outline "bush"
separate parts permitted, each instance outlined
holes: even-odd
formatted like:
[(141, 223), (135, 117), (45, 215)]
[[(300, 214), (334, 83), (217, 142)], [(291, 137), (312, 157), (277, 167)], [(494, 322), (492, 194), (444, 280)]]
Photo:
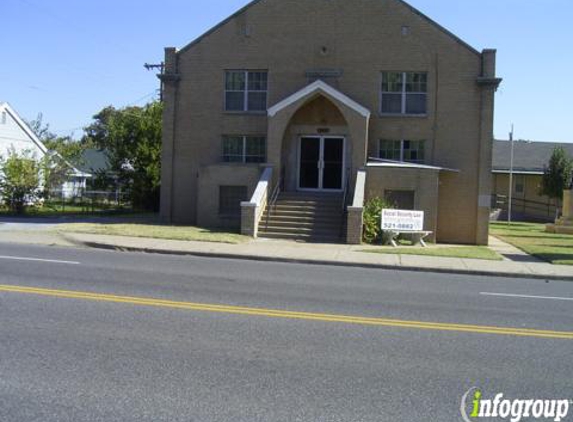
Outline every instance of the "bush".
[(40, 165), (29, 151), (18, 153), (13, 148), (9, 150), (7, 158), (0, 157), (0, 198), (6, 207), (12, 212), (19, 214), (23, 214), (26, 206), (34, 205), (40, 198)]
[(364, 222), (363, 231), (363, 238), (366, 243), (380, 243), (382, 234), (381, 225), (381, 215), (382, 209), (390, 209), (395, 207), (391, 203), (379, 197), (375, 197), (366, 202), (364, 209), (364, 213), (363, 218)]

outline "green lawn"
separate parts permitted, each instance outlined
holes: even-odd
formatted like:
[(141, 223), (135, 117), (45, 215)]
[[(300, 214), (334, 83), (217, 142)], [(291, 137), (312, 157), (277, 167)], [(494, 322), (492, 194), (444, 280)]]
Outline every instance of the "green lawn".
[(362, 252), (388, 254), (420, 255), (424, 256), (445, 257), (462, 258), (473, 259), (492, 260), (499, 261), (503, 259), (499, 254), (486, 247), (478, 246), (454, 246), (450, 247), (430, 246), (426, 248), (420, 247), (399, 247), (395, 248), (391, 247), (380, 247), (376, 249), (367, 249)]
[[(120, 209), (96, 207), (92, 208), (75, 205), (67, 205), (63, 206), (59, 204), (46, 205), (39, 207), (30, 207), (26, 209), (24, 214), (19, 217), (52, 217), (89, 216), (121, 214), (132, 211), (128, 209)], [(0, 206), (0, 216), (17, 216), (6, 208)]]
[(115, 224), (81, 223), (71, 223), (57, 226), (56, 230), (60, 232), (73, 232), (78, 233), (123, 236), (188, 241), (203, 241), (236, 244), (246, 242), (249, 238), (239, 234), (207, 229), (188, 226), (172, 226), (156, 224), (131, 224), (127, 223)]
[(560, 234), (546, 233), (544, 224), (528, 223), (512, 223), (510, 226), (506, 223), (491, 223), (489, 233), (511, 244), (528, 253), (543, 260), (554, 264), (573, 265), (573, 236)]

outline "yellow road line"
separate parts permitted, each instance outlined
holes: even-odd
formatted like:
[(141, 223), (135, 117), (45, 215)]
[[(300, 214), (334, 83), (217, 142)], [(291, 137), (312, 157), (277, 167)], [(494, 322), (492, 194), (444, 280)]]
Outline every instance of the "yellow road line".
[(199, 303), (174, 301), (150, 298), (123, 296), (74, 291), (59, 290), (7, 285), (0, 285), (0, 292), (7, 292), (66, 298), (107, 302), (188, 310), (280, 318), (329, 322), (415, 329), (505, 335), (544, 338), (573, 340), (573, 332), (532, 329), (461, 324), (427, 322), (330, 314), (302, 312), (257, 308)]

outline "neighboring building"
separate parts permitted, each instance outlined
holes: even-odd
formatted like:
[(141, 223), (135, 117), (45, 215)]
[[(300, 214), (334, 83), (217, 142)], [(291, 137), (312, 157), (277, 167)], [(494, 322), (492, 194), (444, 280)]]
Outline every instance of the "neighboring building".
[(256, 236), (334, 239), (341, 234), (348, 244), (361, 241), (363, 203), (374, 196), (386, 197), (402, 208), (425, 210), (425, 229), (432, 230), (437, 241), (487, 245), (491, 190), (491, 152), (493, 137), (494, 93), (501, 80), (495, 74), (495, 50), (478, 51), (401, 0), (256, 0), (182, 49), (166, 48), (163, 74), (164, 102), (161, 215), (166, 221), (203, 226), (240, 226), (243, 233)]
[(84, 149), (78, 161), (75, 166), (81, 171), (91, 175), (93, 179), (99, 174), (111, 178), (115, 178), (115, 175), (111, 172), (108, 158), (104, 150), (94, 149)]
[[(530, 141), (514, 141), (513, 184), (512, 217), (515, 219), (549, 221), (554, 220), (558, 207), (556, 201), (540, 193), (543, 174), (553, 152), (556, 147), (563, 147), (569, 156), (573, 157), (573, 143), (534, 142)], [(511, 155), (511, 145), (509, 141), (495, 140), (493, 151), (493, 164), (492, 169), (494, 177), (493, 193), (496, 197), (497, 206), (507, 212), (509, 198), (509, 179)]]
[(0, 156), (6, 157), (10, 150), (13, 149), (20, 154), (26, 151), (39, 160), (49, 152), (40, 140), (9, 104), (0, 102)]
[[(10, 150), (13, 150), (20, 154), (26, 151), (33, 157), (39, 160), (50, 153), (41, 141), (12, 107), (7, 103), (0, 102), (0, 156), (6, 157)], [(86, 179), (92, 176), (71, 166), (71, 171), (68, 180), (61, 186), (62, 194), (67, 198), (72, 197), (78, 192), (86, 187)]]

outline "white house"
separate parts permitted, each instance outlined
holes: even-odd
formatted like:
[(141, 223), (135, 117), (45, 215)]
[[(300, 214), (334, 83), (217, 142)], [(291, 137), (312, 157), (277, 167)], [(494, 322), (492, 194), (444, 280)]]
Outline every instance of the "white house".
[[(37, 160), (42, 159), (45, 155), (50, 153), (43, 143), (18, 114), (7, 102), (0, 102), (0, 155), (5, 157), (12, 148), (18, 153), (22, 153), (28, 150)], [(61, 186), (62, 194), (67, 198), (73, 197), (80, 190), (86, 188), (86, 180), (92, 176), (71, 166), (71, 171), (68, 181)]]

